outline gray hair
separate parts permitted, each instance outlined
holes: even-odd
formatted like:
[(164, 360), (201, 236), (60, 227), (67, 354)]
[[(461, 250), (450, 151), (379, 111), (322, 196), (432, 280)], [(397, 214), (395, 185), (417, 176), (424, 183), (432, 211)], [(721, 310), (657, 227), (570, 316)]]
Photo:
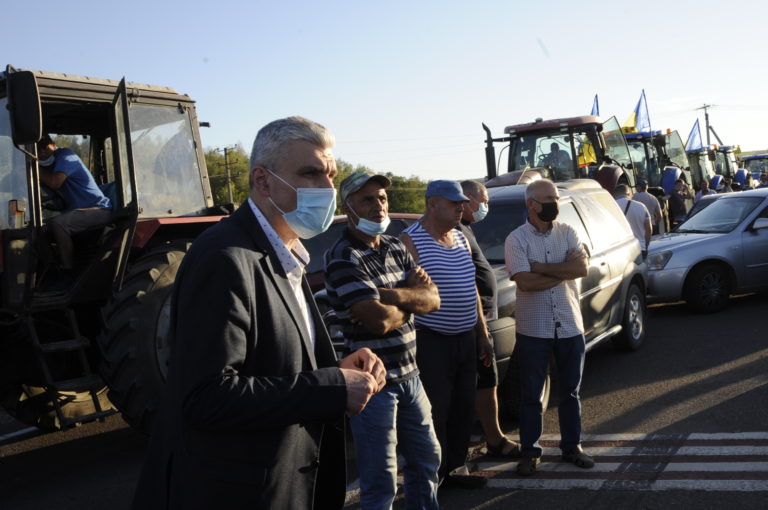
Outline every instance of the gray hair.
[(461, 187), (464, 194), (480, 195), (485, 190), (485, 186), (481, 183), (474, 180), (465, 180), (460, 182)]
[(554, 186), (554, 184), (551, 180), (547, 179), (540, 179), (531, 182), (526, 186), (525, 194), (526, 200), (529, 199), (534, 198), (537, 192), (546, 187), (550, 186)]
[(335, 144), (335, 138), (329, 130), (320, 124), (300, 116), (292, 116), (273, 121), (261, 128), (255, 138), (250, 156), (249, 171), (258, 166), (274, 169), (277, 163), (284, 155), (290, 142), (296, 140), (303, 140), (323, 149), (332, 148)]

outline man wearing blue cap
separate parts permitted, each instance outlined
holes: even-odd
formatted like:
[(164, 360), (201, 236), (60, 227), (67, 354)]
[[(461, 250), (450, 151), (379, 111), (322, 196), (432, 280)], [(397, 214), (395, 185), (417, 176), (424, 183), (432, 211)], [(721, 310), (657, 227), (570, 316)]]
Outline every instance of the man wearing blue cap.
[(444, 485), (479, 489), (487, 483), (483, 477), (469, 476), (465, 465), (473, 418), (477, 371), (476, 360), (479, 355), (487, 365), (491, 362), (493, 351), (475, 281), (475, 268), (467, 239), (456, 227), (461, 220), (464, 203), (469, 201), (456, 181), (437, 180), (429, 183), (426, 191), (427, 207), (423, 217), (403, 232), (401, 238), (416, 261), (427, 273), (438, 288), (441, 303), (438, 311), (416, 316), (417, 338), (417, 361), (423, 383), (432, 405), (432, 416), (442, 453), (440, 477)]

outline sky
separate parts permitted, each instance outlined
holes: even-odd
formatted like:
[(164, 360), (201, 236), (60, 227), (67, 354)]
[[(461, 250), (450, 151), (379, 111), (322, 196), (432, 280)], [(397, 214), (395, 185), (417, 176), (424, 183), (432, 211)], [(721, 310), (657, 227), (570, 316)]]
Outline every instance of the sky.
[(768, 114), (765, 56), (768, 45), (768, 3), (749, 0), (683, 2), (647, 0), (641, 2), (484, 0), (466, 1), (260, 1), (135, 0), (128, 2), (73, 0), (68, 1), (4, 2), (0, 40), (1, 65), (168, 86), (195, 99), (199, 120), (212, 124), (200, 131), (206, 149), (240, 144), (248, 153), (257, 130), (270, 121), (290, 115), (302, 115), (325, 125), (336, 135), (336, 158), (384, 172), (430, 180), (475, 178), (485, 176), (483, 122), (499, 137), (506, 125), (588, 114), (597, 93), (602, 117), (626, 121), (644, 89), (653, 129), (678, 129), (684, 142), (697, 116), (704, 126), (702, 104), (711, 104), (710, 121), (725, 145), (739, 144), (744, 151), (768, 149), (764, 117)]

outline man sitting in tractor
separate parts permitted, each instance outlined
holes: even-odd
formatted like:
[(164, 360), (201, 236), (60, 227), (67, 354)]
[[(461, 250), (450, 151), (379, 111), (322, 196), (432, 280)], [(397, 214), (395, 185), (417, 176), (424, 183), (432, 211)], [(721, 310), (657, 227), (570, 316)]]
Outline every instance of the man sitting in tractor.
[(543, 159), (543, 166), (549, 166), (554, 173), (555, 180), (562, 180), (574, 177), (571, 159), (567, 151), (560, 149), (557, 142), (552, 142), (550, 146), (550, 153)]
[(90, 172), (80, 158), (71, 149), (58, 148), (50, 136), (45, 134), (37, 144), (39, 163), (39, 174), (41, 183), (49, 188), (60, 191), (64, 201), (64, 208), (62, 213), (52, 218), (50, 223), (60, 255), (61, 281), (68, 283), (73, 280), (73, 246), (71, 235), (110, 222), (112, 202), (100, 190)]

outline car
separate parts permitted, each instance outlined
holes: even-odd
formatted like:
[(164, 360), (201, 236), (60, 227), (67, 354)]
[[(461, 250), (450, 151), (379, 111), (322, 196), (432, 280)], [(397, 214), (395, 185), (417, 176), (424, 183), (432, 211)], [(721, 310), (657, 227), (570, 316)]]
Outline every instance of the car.
[[(325, 253), (341, 235), (347, 223), (348, 219), (346, 215), (336, 215), (328, 230), (314, 237), (301, 241), (310, 255), (310, 261), (306, 268), (307, 278), (312, 292), (316, 293), (324, 288), (324, 265), (323, 258)], [(386, 231), (388, 235), (398, 236), (402, 231), (420, 218), (422, 214), (402, 213), (389, 213), (391, 222)]]
[[(625, 216), (611, 195), (592, 179), (575, 179), (556, 183), (560, 196), (560, 211), (557, 221), (568, 223), (576, 229), (589, 256), (589, 274), (581, 279), (580, 301), (585, 330), (587, 351), (609, 339), (620, 349), (632, 351), (643, 345), (646, 334), (646, 305), (647, 271), (638, 241), (633, 235)], [(494, 186), (489, 182), (489, 213), (483, 221), (472, 224), (478, 243), (496, 273), (498, 290), (497, 317), (488, 324), (492, 333), (499, 374), (499, 398), (501, 410), (508, 416), (516, 417), (520, 397), (518, 364), (515, 349), (515, 314), (516, 286), (506, 271), (504, 256), (504, 242), (510, 232), (526, 221), (525, 185), (508, 185)], [(548, 380), (543, 397), (546, 406), (550, 386)]]
[(714, 193), (710, 195), (705, 195), (699, 198), (699, 200), (695, 201), (693, 205), (686, 215), (686, 220), (698, 213), (702, 210), (710, 205), (718, 198), (724, 196), (724, 194)]
[(763, 188), (719, 195), (710, 205), (685, 221), (674, 232), (654, 237), (650, 243), (648, 256), (649, 276), (648, 298), (650, 303), (669, 303), (684, 300), (693, 309), (701, 313), (714, 313), (726, 307), (731, 294), (763, 291), (768, 290), (768, 188)]

